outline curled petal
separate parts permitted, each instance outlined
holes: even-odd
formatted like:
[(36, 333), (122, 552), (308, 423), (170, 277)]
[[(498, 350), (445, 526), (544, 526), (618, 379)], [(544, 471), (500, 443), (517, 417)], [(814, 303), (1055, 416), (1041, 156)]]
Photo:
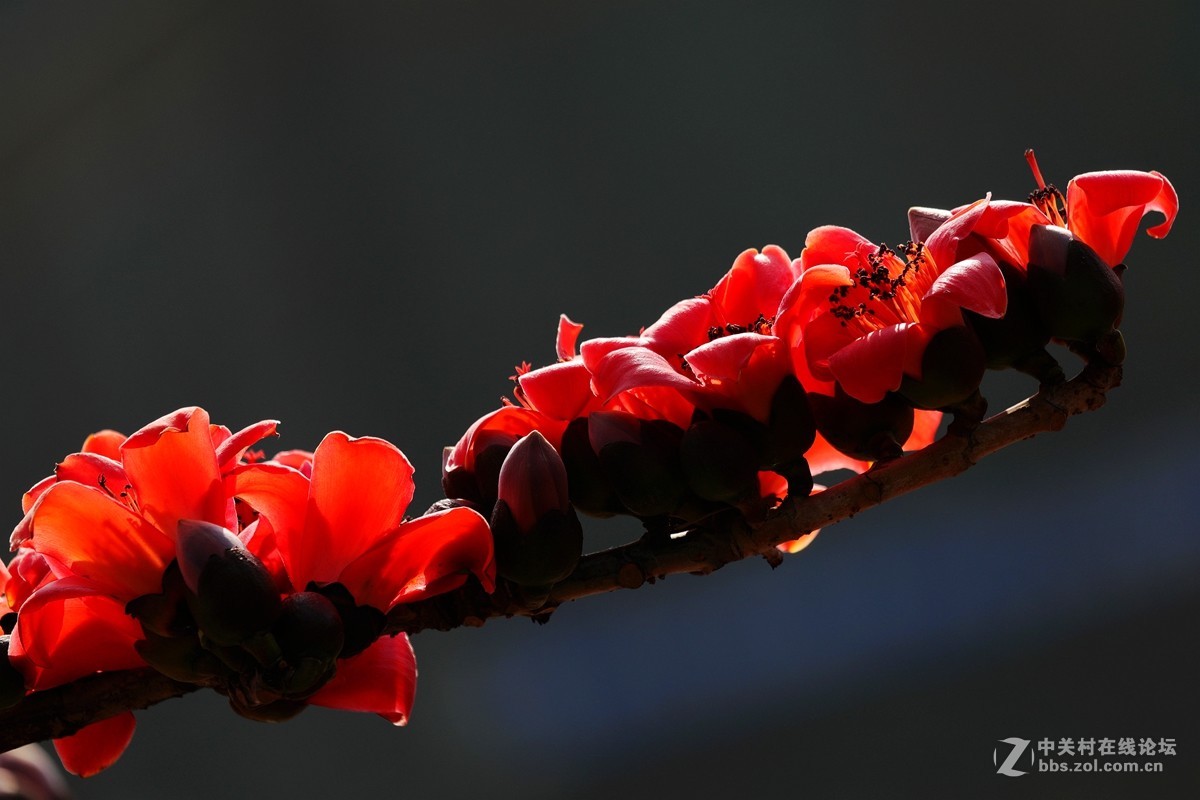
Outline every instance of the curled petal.
[(518, 382), (528, 404), (538, 411), (558, 420), (570, 420), (585, 414), (588, 406), (596, 400), (591, 390), (591, 378), (581, 359), (575, 358), (532, 371), (520, 376)]
[(404, 633), (393, 637), (381, 637), (363, 652), (353, 657), (339, 661), (335, 676), (310, 699), (310, 703), (323, 707), (377, 714), (395, 725), (401, 726), (407, 723), (414, 700), (417, 674), (416, 661), (410, 644)]
[(1007, 307), (1007, 296), (1004, 276), (999, 267), (991, 256), (982, 253), (974, 257), (958, 262), (941, 273), (923, 299), (938, 298), (948, 301), (957, 307), (969, 310), (989, 318), (1003, 317)]
[(475, 455), (496, 443), (507, 447), (534, 430), (539, 430), (557, 449), (566, 423), (560, 420), (554, 420), (535, 410), (514, 406), (506, 406), (484, 416), (473, 423), (456, 445), (446, 453), (443, 467), (444, 471), (458, 469), (475, 470)]
[(646, 347), (632, 346), (614, 350), (601, 359), (593, 371), (593, 387), (605, 403), (621, 392), (644, 387), (659, 386), (686, 392), (696, 388), (699, 384), (677, 372), (662, 355)]
[(234, 467), (248, 448), (262, 439), (278, 435), (276, 430), (280, 422), (273, 420), (265, 420), (256, 423), (232, 435), (221, 443), (216, 449), (216, 454), (219, 470), (223, 473)]
[(888, 392), (898, 389), (905, 374), (920, 378), (920, 361), (930, 334), (921, 324), (903, 323), (875, 331), (846, 345), (829, 358), (830, 369), (847, 394), (864, 403), (879, 403)]
[(1164, 221), (1148, 229), (1146, 233), (1155, 238), (1165, 237), (1170, 230), (1177, 215), (1179, 206), (1178, 196), (1170, 182), (1158, 172), (1106, 171), (1082, 174), (1069, 182), (1067, 192), (1067, 226), (1076, 236), (1094, 249), (1107, 264), (1114, 265), (1123, 261), (1134, 239), (1142, 217), (1151, 212), (1157, 212), (1165, 217)]
[(810, 231), (806, 238), (804, 250), (801, 252), (800, 261), (802, 272), (806, 272), (813, 267), (820, 265), (857, 265), (857, 253), (864, 245), (873, 249), (875, 245), (859, 234), (847, 228), (836, 226), (821, 226)]
[(558, 326), (556, 342), (556, 351), (559, 359), (565, 361), (575, 358), (577, 339), (583, 327), (581, 323), (576, 323), (564, 314), (561, 314)]
[(683, 300), (677, 303), (665, 312), (660, 319), (643, 332), (640, 343), (663, 356), (669, 357), (688, 352), (700, 342), (707, 341), (709, 328), (719, 321), (714, 316), (714, 302), (708, 297), (700, 297)]
[(82, 452), (69, 455), (55, 467), (55, 479), (60, 482), (70, 481), (94, 488), (99, 487), (116, 496), (125, 491), (128, 483), (126, 472), (119, 461), (95, 453)]
[(482, 516), (468, 508), (453, 508), (406, 522), (345, 568), (336, 579), (348, 589), (359, 604), (371, 605), (385, 612), (398, 602), (408, 602), (449, 591), (465, 583), (468, 574), (474, 574), (489, 593), (495, 588), (494, 546), (490, 529)]
[(86, 778), (97, 774), (115, 763), (129, 745), (135, 730), (135, 720), (132, 712), (123, 712), (99, 722), (90, 724), (70, 736), (54, 740), (55, 749), (65, 769), (72, 774)]
[(41, 495), (58, 480), (54, 474), (43, 479), (36, 484), (23, 494), (22, 499), (22, 509), (24, 513), (28, 513)]

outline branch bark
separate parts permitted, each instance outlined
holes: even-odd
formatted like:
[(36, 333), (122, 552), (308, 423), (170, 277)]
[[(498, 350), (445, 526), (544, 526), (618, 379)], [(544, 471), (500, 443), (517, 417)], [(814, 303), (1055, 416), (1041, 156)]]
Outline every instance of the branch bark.
[[(567, 602), (620, 589), (632, 589), (678, 573), (708, 574), (729, 563), (753, 556), (763, 556), (774, 563), (779, 560), (778, 544), (832, 524), (918, 488), (960, 474), (991, 453), (1044, 432), (1060, 430), (1071, 416), (1096, 410), (1105, 403), (1107, 392), (1121, 384), (1121, 367), (1091, 363), (1074, 379), (1051, 387), (980, 424), (967, 435), (950, 434), (922, 450), (877, 467), (810, 497), (790, 498), (760, 522), (750, 524), (739, 518), (720, 530), (698, 530), (681, 537), (647, 536), (638, 541), (583, 557), (574, 572), (547, 595), (533, 596), (504, 584), (489, 596), (474, 581), (456, 592), (394, 609), (387, 622), (390, 634), (479, 626), (493, 617), (525, 616), (544, 621), (556, 609)], [(70, 684), (31, 694), (12, 708), (0, 712), (0, 752), (29, 742), (60, 737), (123, 711), (140, 709), (200, 688), (168, 679), (151, 669), (96, 674)]]

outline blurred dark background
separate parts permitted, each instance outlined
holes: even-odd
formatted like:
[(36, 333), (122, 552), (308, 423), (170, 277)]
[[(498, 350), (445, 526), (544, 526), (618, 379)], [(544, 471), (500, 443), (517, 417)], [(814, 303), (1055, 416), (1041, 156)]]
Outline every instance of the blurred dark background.
[[(418, 508), (438, 498), (440, 451), (507, 392), (514, 363), (550, 363), (558, 313), (586, 323), (585, 336), (630, 334), (678, 299), (709, 289), (742, 249), (775, 242), (797, 256), (810, 227), (836, 222), (887, 242), (905, 238), (908, 205), (956, 206), (989, 192), (1018, 200), (1034, 187), (1021, 153), (1032, 145), (1052, 182), (1100, 168), (1160, 169), (1185, 202), (1178, 228), (1162, 243), (1140, 236), (1129, 259), (1126, 382), (1103, 411), (989, 459), (972, 472), (836, 526), (774, 573), (759, 561), (565, 607), (542, 629), (520, 619), (414, 639), (423, 672), (414, 720), (401, 731), (376, 718), (314, 709), (282, 727), (237, 719), (212, 692), (143, 712), (129, 753), (102, 777), (73, 783), (80, 798), (489, 796), (493, 798), (630, 797), (1190, 797), (1200, 785), (1198, 423), (1194, 199), (1200, 16), (1195, 3), (839, 3), (435, 2), (146, 2), (0, 4), (0, 320), (6, 450), (0, 480), (15, 525), (20, 494), (96, 428), (131, 430), (177, 407), (198, 404), (234, 428), (268, 417), (284, 421), (279, 448), (312, 448), (328, 429), (395, 440), (417, 465)], [(996, 775), (992, 752), (1003, 738), (1176, 738), (1163, 775)], [(1034, 390), (1028, 381), (998, 375), (988, 390), (997, 409)], [(599, 547), (632, 535), (628, 526), (591, 522), (588, 534)]]

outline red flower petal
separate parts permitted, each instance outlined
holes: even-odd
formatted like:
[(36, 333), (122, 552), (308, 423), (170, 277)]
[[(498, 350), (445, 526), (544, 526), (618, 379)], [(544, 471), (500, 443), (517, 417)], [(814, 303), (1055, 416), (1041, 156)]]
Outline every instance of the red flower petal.
[(588, 405), (597, 400), (591, 390), (591, 377), (580, 358), (570, 360), (537, 369), (520, 376), (518, 382), (528, 404), (538, 411), (558, 420), (569, 420), (585, 415)]
[(264, 420), (247, 427), (232, 435), (221, 443), (216, 449), (216, 456), (219, 471), (223, 473), (234, 467), (248, 448), (252, 445), (265, 438), (277, 435), (277, 428), (280, 422), (273, 420)]
[(863, 244), (874, 250), (875, 245), (859, 234), (849, 229), (838, 226), (821, 226), (810, 231), (805, 240), (805, 246), (800, 257), (800, 265), (803, 272), (820, 265), (846, 265), (857, 264), (857, 252)]
[(122, 447), (123, 462), (130, 481), (135, 488), (141, 513), (171, 537), (179, 519), (203, 520), (231, 528), (237, 526), (231, 505), (225, 498), (209, 428), (208, 414), (200, 408), (186, 408), (166, 416), (142, 429), (128, 438)]
[(108, 457), (92, 453), (83, 452), (69, 455), (55, 467), (55, 479), (61, 482), (70, 481), (94, 488), (106, 488), (108, 492), (118, 495), (125, 490), (128, 480), (127, 475), (121, 463)]
[[(23, 494), (22, 499), (22, 509), (24, 513), (28, 513), (35, 503), (38, 498), (51, 486), (57, 481), (56, 476), (52, 475), (43, 479), (36, 484)], [(14, 541), (14, 546), (18, 543)]]
[(310, 581), (325, 583), (335, 581), (343, 568), (398, 526), (413, 495), (412, 465), (400, 450), (385, 440), (371, 437), (353, 438), (342, 432), (333, 432), (326, 436), (315, 450), (308, 508), (303, 536), (276, 526), (280, 549), (294, 584), (303, 587)]
[(120, 460), (120, 447), (126, 439), (125, 435), (110, 429), (106, 429), (89, 435), (83, 444), (81, 451), (87, 453), (94, 453), (115, 460)]
[(309, 479), (296, 470), (277, 463), (264, 462), (243, 466), (234, 470), (225, 479), (228, 494), (240, 498), (261, 515), (270, 519), (272, 529), (293, 537), (301, 536), (304, 529), (309, 493)]
[(12, 662), (24, 675), (29, 689), (41, 690), (71, 682), (96, 672), (129, 669), (146, 666), (133, 645), (143, 634), (140, 625), (124, 612), (124, 604), (98, 593), (100, 588), (81, 578), (65, 578), (45, 585), (28, 598), (22, 607), (10, 642), (9, 655)]
[[(975, 257), (958, 262), (940, 274), (922, 300), (937, 298), (947, 301), (957, 307), (969, 310), (990, 318), (1001, 318), (1006, 311), (1007, 299), (1005, 280), (999, 267), (991, 256), (981, 253)], [(922, 314), (922, 323), (932, 323)], [(938, 324), (938, 329), (947, 326)]]
[(791, 260), (783, 248), (769, 244), (760, 252), (750, 248), (739, 255), (730, 270), (709, 294), (717, 312), (718, 322), (724, 324), (733, 323), (745, 326), (752, 324), (760, 314), (770, 319), (776, 316), (780, 301), (798, 275), (793, 269)]
[(667, 358), (685, 353), (708, 339), (708, 331), (715, 324), (723, 321), (716, 319), (713, 303), (708, 297), (687, 299), (677, 303), (665, 312), (660, 319), (643, 332), (640, 344)]
[(57, 483), (42, 496), (33, 514), (33, 542), (39, 552), (60, 562), (76, 575), (90, 580), (104, 592), (127, 601), (144, 594), (161, 591), (161, 574), (174, 556), (174, 544), (163, 533), (125, 506), (101, 492), (73, 482)]
[(487, 592), (495, 590), (495, 570), (492, 534), (487, 523), (478, 513), (466, 508), (455, 508), (407, 521), (349, 565), (336, 577), (351, 593), (359, 604), (371, 605), (385, 612), (398, 602), (408, 602), (449, 591), (463, 584), (469, 574), (475, 574)]
[(858, 473), (865, 472), (870, 466), (870, 462), (851, 458), (835, 448), (818, 432), (813, 444), (805, 454), (805, 459), (809, 462), (810, 471), (815, 475), (841, 469), (848, 469)]
[(911, 434), (902, 447), (907, 451), (916, 451), (922, 449), (935, 441), (936, 437), (943, 415), (941, 411), (934, 411), (914, 409), (914, 424)]
[(1177, 215), (1179, 204), (1177, 194), (1168, 180), (1158, 172), (1109, 171), (1089, 173), (1078, 176), (1067, 185), (1067, 227), (1080, 239), (1089, 245), (1111, 266), (1123, 261), (1134, 239), (1142, 217), (1149, 212), (1161, 213), (1166, 220), (1146, 230), (1151, 237), (1162, 238), (1169, 232)]
[(557, 332), (556, 351), (559, 359), (566, 361), (576, 357), (576, 341), (584, 325), (574, 322), (564, 314), (560, 316)]
[(333, 678), (310, 699), (311, 704), (323, 707), (378, 714), (393, 724), (401, 726), (407, 723), (414, 700), (417, 674), (415, 657), (407, 637), (402, 634), (393, 637), (382, 637), (361, 653), (353, 657), (338, 661), (337, 671)]
[(643, 387), (659, 386), (686, 392), (699, 387), (696, 382), (680, 374), (663, 356), (647, 347), (632, 346), (614, 350), (602, 358), (594, 369), (592, 378), (595, 391), (605, 404), (620, 392)]
[(847, 394), (862, 402), (873, 403), (881, 401), (888, 392), (898, 389), (905, 373), (920, 378), (920, 358), (928, 339), (928, 333), (921, 324), (903, 323), (875, 331), (846, 345), (829, 358), (830, 369)]
[(136, 723), (132, 712), (122, 712), (117, 715), (89, 725), (70, 736), (54, 740), (54, 747), (64, 767), (68, 772), (84, 778), (94, 776), (116, 762), (128, 746), (134, 733)]
[[(975, 236), (983, 238), (1010, 264), (1024, 270), (1029, 262), (1029, 243), (1030, 231), (1034, 225), (1052, 225), (1052, 221), (1036, 207), (1028, 203), (1001, 200), (989, 202), (985, 211), (976, 222), (974, 229)], [(973, 254), (969, 248), (960, 248), (958, 252), (959, 257)]]

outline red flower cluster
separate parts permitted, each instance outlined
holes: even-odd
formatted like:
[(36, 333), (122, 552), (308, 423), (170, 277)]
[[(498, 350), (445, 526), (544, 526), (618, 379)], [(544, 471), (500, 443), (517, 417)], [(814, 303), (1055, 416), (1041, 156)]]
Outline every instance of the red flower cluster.
[[(582, 553), (582, 531), (575, 510), (599, 516), (626, 513), (642, 519), (650, 536), (673, 537), (689, 530), (759, 520), (787, 495), (809, 495), (815, 474), (841, 468), (858, 471), (932, 442), (944, 410), (968, 423), (982, 413), (981, 379), (986, 368), (1016, 367), (1050, 383), (1064, 376), (1045, 346), (1056, 339), (1090, 359), (1120, 363), (1123, 261), (1145, 213), (1166, 217), (1148, 233), (1164, 237), (1179, 210), (1174, 189), (1158, 172), (1100, 172), (1076, 177), (1063, 194), (1044, 182), (1030, 153), (1038, 188), (1025, 203), (984, 198), (952, 210), (914, 209), (908, 214), (911, 240), (893, 248), (833, 225), (813, 229), (798, 260), (774, 246), (744, 251), (710, 291), (678, 302), (638, 335), (578, 341), (582, 325), (560, 318), (556, 364), (516, 374), (516, 400), (478, 420), (444, 456), (442, 509), (408, 521), (403, 515), (413, 495), (412, 468), (400, 450), (383, 440), (330, 433), (313, 452), (287, 451), (267, 461), (247, 448), (275, 432), (276, 422), (260, 422), (236, 433), (212, 424), (202, 408), (181, 409), (126, 437), (109, 430), (96, 434), (25, 495), (9, 567), (0, 566), (0, 617), (8, 659), (0, 659), (0, 706), (95, 673), (149, 665), (175, 680), (215, 688), (245, 717), (284, 720), (312, 704), (377, 713), (401, 725), (411, 709), (417, 668), (406, 637), (383, 635), (393, 607), (460, 588), (472, 575), (490, 593), (498, 575), (519, 589), (510, 596), (536, 610), (552, 586), (572, 573)], [(94, 774), (117, 759), (133, 735), (133, 716), (125, 712), (55, 742), (66, 767), (79, 774)], [(780, 547), (794, 553), (813, 540), (810, 533)]]
[[(407, 721), (415, 690), (416, 664), (406, 636), (382, 636), (386, 613), (394, 606), (457, 588), (474, 574), (490, 592), (494, 584), (493, 541), (485, 520), (469, 509), (455, 508), (405, 522), (403, 513), (413, 495), (412, 468), (400, 450), (382, 440), (329, 433), (313, 453), (290, 451), (264, 462), (247, 455), (247, 447), (275, 432), (275, 422), (261, 422), (236, 433), (211, 423), (204, 409), (184, 408), (126, 437), (108, 430), (91, 437), (24, 497), (25, 516), (11, 537), (16, 555), (1, 579), (9, 655), (28, 692), (48, 689), (96, 672), (152, 666), (173, 678), (221, 690), (240, 714), (257, 719), (284, 719), (311, 704), (376, 713), (398, 725)], [(79, 775), (94, 774), (115, 761), (130, 741), (135, 723), (127, 712), (54, 742), (66, 767)]]
[(812, 474), (845, 467), (858, 471), (933, 441), (943, 410), (976, 419), (985, 405), (978, 391), (986, 367), (1017, 367), (1047, 380), (1062, 379), (1061, 369), (1045, 349), (1052, 338), (1116, 362), (1120, 356), (1118, 325), (1123, 298), (1117, 264), (1125, 255), (1144, 214), (1157, 210), (1167, 219), (1148, 233), (1165, 236), (1178, 210), (1171, 184), (1158, 173), (1092, 172), (1072, 180), (1065, 196), (1043, 181), (1030, 154), (1039, 188), (1027, 202), (993, 201), (990, 196), (950, 211), (914, 209), (909, 214), (911, 240), (894, 247), (873, 242), (844, 227), (824, 226), (811, 231), (796, 261), (777, 246), (743, 252), (711, 291), (678, 302), (638, 335), (577, 342), (581, 326), (562, 316), (558, 334), (558, 363), (535, 370), (518, 369), (516, 403), (477, 420), (445, 458), (443, 485), (447, 495), (488, 511), (506, 493), (501, 474), (522, 438), (538, 431), (563, 460), (569, 506), (600, 516), (622, 512), (645, 519), (648, 529), (680, 530), (733, 509), (752, 518), (787, 493), (809, 493)]

